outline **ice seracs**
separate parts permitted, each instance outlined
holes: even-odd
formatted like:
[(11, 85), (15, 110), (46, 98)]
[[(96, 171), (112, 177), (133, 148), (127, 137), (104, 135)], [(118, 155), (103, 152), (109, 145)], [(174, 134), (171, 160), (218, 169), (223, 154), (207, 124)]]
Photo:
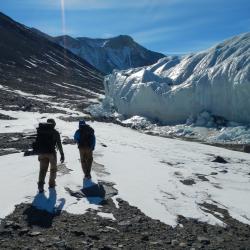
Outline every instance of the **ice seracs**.
[(126, 116), (140, 115), (169, 124), (185, 123), (187, 119), (191, 116), (195, 117), (204, 111), (207, 111), (213, 115), (222, 117), (228, 120), (243, 123), (250, 123), (250, 33), (246, 33), (227, 40), (205, 51), (180, 57), (168, 57), (161, 59), (154, 65), (138, 68), (120, 71), (116, 71), (105, 77), (105, 91), (107, 99), (111, 100), (116, 110), (120, 113)]

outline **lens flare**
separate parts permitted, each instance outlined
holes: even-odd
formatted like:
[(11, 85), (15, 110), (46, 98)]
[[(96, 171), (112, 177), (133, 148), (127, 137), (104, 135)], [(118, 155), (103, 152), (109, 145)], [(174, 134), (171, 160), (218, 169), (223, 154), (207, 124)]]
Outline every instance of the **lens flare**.
[(61, 0), (61, 10), (62, 24), (62, 32), (64, 36), (66, 33), (65, 17), (65, 5), (64, 0)]
[[(62, 26), (63, 42), (64, 46), (66, 46), (66, 37), (65, 39), (66, 31), (65, 15), (65, 4), (64, 0), (61, 0), (61, 12)], [(66, 67), (66, 49), (64, 49), (64, 64)]]

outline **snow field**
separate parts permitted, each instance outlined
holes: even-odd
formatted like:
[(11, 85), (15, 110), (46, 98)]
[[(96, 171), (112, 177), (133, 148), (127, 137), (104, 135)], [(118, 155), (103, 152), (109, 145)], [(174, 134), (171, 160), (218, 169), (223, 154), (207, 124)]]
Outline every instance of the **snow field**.
[[(112, 137), (107, 148), (102, 148), (102, 152), (103, 157), (97, 158), (98, 162), (105, 165), (107, 169), (111, 174), (112, 180), (116, 183), (119, 194), (122, 198), (129, 201), (131, 205), (135, 205), (152, 218), (159, 219), (168, 224), (176, 226), (176, 215), (182, 215), (189, 218), (195, 218), (213, 224), (223, 224), (209, 213), (204, 212), (199, 205), (205, 202), (219, 204), (222, 208), (226, 208), (232, 216), (245, 223), (250, 223), (249, 219), (250, 203), (248, 197), (250, 189), (249, 164), (250, 156), (246, 154), (194, 143), (150, 136), (138, 133), (129, 129), (116, 127), (112, 129)], [(221, 155), (227, 159), (230, 159), (228, 165), (211, 162), (215, 155)], [(103, 131), (99, 137), (106, 136), (102, 141), (108, 141), (108, 125), (100, 128)], [(190, 186), (184, 185), (181, 181), (192, 178), (196, 183)], [(198, 175), (205, 176), (209, 181), (201, 181)], [(219, 171), (228, 170), (227, 175)], [(210, 174), (214, 172), (218, 173), (216, 175)]]
[[(132, 205), (136, 206), (148, 216), (173, 226), (177, 224), (176, 219), (179, 214), (189, 218), (195, 218), (213, 224), (224, 225), (221, 221), (202, 208), (202, 203), (211, 203), (228, 210), (231, 216), (245, 223), (250, 224), (250, 202), (249, 198), (250, 186), (249, 164), (250, 160), (250, 155), (195, 143), (163, 138), (142, 134), (135, 131), (112, 124), (96, 122), (90, 124), (96, 130), (97, 144), (94, 156), (94, 161), (105, 166), (105, 171), (110, 173), (101, 177), (93, 170), (93, 182), (100, 180), (115, 182), (120, 198), (128, 201)], [(39, 164), (36, 156), (24, 157), (20, 154), (13, 154), (0, 157), (0, 166), (1, 172), (0, 181), (1, 219), (14, 209), (14, 205), (24, 201), (31, 202), (36, 194), (36, 186)], [(64, 175), (58, 174), (57, 183), (57, 200), (65, 199), (64, 210), (73, 213), (84, 213), (89, 206), (98, 210), (98, 206), (91, 204), (85, 199), (77, 200), (66, 191), (65, 187), (78, 191), (82, 186), (82, 171), (80, 165), (78, 151), (76, 145), (66, 145), (64, 148), (66, 160), (65, 164), (67, 168), (73, 170)], [(18, 120), (3, 121), (7, 124), (1, 124), (1, 132), (17, 132), (34, 130), (39, 121), (52, 117), (56, 119), (58, 129), (63, 137), (67, 136), (71, 138), (78, 126), (77, 122), (69, 123), (56, 118), (62, 114), (44, 114), (19, 112), (19, 115), (13, 111), (5, 111), (5, 114), (19, 118)], [(223, 157), (230, 163), (224, 164), (211, 162), (218, 155)], [(186, 180), (193, 181), (192, 185), (184, 184)], [(102, 147), (103, 142), (108, 147)]]

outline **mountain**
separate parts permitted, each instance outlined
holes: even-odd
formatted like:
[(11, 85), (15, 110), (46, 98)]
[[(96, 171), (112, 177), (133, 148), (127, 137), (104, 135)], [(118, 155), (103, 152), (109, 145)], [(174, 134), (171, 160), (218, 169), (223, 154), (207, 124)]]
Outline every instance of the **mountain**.
[(31, 29), (30, 27), (30, 30), (40, 36), (42, 36), (47, 39), (51, 41), (55, 40), (54, 39), (53, 37), (37, 29), (32, 27)]
[(185, 123), (187, 119), (198, 117), (201, 112), (206, 111), (215, 116), (220, 116), (228, 120), (243, 123), (250, 123), (250, 32), (233, 37), (205, 51), (188, 55), (181, 57), (166, 57), (160, 60), (154, 65), (121, 71), (116, 71), (105, 78), (105, 82), (106, 100), (110, 101), (118, 112), (127, 116), (139, 115), (151, 118), (162, 122), (166, 124), (172, 124)]
[(16, 22), (2, 13), (0, 13), (0, 49), (1, 53), (0, 62), (0, 93), (1, 95), (0, 108), (5, 109), (17, 109), (22, 108), (31, 111), (37, 110), (49, 112), (53, 110), (53, 102), (56, 101), (63, 105), (77, 109), (81, 109), (87, 105), (90, 100), (97, 99), (99, 95), (103, 93), (103, 75), (95, 68), (87, 62), (41, 35), (37, 32), (21, 24)]
[(84, 59), (101, 71), (107, 74), (111, 73), (113, 69), (125, 69), (143, 66), (152, 64), (156, 62), (165, 55), (151, 51), (143, 47), (134, 41), (130, 36), (125, 35), (121, 35), (113, 38), (103, 39), (94, 39), (85, 37), (73, 38), (69, 36), (63, 36), (55, 37), (54, 40), (57, 43), (68, 49), (72, 52)]

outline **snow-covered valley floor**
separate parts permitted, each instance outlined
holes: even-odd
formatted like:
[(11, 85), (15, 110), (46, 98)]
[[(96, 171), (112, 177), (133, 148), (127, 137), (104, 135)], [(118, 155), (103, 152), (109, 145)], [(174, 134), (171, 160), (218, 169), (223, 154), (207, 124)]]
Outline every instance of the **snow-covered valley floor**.
[[(93, 180), (96, 184), (100, 180), (115, 182), (115, 187), (118, 191), (118, 196), (135, 206), (151, 218), (158, 219), (167, 224), (175, 226), (177, 222), (177, 215), (182, 215), (188, 218), (194, 218), (212, 224), (224, 225), (219, 218), (223, 214), (215, 216), (202, 204), (210, 203), (227, 210), (232, 217), (246, 224), (250, 224), (250, 202), (249, 198), (250, 186), (250, 155), (248, 154), (195, 143), (146, 135), (130, 129), (107, 123), (93, 122), (91, 124), (95, 130), (97, 139), (97, 144), (94, 156)], [(0, 199), (1, 203), (0, 218), (3, 218), (14, 210), (14, 205), (24, 202), (32, 202), (37, 192), (38, 161), (36, 156), (23, 157), (22, 153), (0, 156)], [(64, 204), (63, 209), (71, 213), (84, 213), (88, 207), (98, 209), (97, 205), (90, 204), (88, 200), (84, 199), (77, 200), (64, 189), (78, 190), (82, 187), (83, 183), (78, 151), (76, 145), (64, 145), (66, 161), (63, 167), (72, 170), (65, 174), (59, 171), (57, 181), (56, 194), (57, 204)], [(56, 118), (58, 129), (63, 137), (71, 137), (77, 127), (77, 122), (66, 122), (57, 118), (62, 114), (45, 114), (9, 111), (0, 111), (7, 115), (18, 118), (18, 120), (4, 121), (0, 124), (0, 133), (21, 132), (28, 132), (35, 129), (38, 122), (49, 117)], [(229, 162), (225, 164), (212, 162), (217, 155), (222, 157)], [(103, 170), (99, 171), (101, 166)]]

